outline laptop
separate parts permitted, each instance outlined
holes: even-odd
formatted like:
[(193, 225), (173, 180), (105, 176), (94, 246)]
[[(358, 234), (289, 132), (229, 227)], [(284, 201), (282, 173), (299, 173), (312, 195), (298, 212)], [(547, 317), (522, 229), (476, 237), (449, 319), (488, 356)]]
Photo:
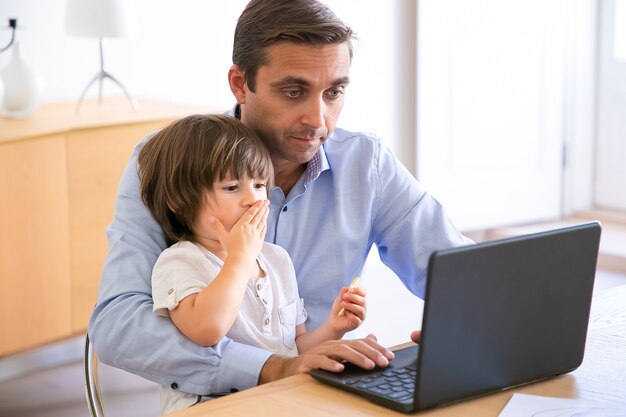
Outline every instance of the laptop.
[[(396, 351), (390, 366), (367, 371), (350, 364), (339, 374), (316, 369), (309, 374), (317, 380), (357, 394), (385, 407), (404, 412), (422, 410), (459, 401), (553, 377), (576, 369), (583, 360), (601, 230), (599, 222), (590, 222), (532, 234), (437, 251), (430, 256), (423, 315), (421, 344)], [(415, 328), (419, 328), (419, 320), (415, 318)]]

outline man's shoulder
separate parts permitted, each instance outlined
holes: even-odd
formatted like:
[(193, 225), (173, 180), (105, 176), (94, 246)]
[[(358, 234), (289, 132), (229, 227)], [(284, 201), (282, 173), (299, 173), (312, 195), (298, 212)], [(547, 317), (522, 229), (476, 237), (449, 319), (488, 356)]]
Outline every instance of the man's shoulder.
[(380, 137), (372, 133), (353, 131), (348, 130), (340, 128), (336, 128), (332, 134), (329, 138), (328, 143), (345, 144), (357, 144), (374, 146), (378, 147), (383, 143)]
[(372, 160), (378, 160), (383, 153), (391, 152), (388, 147), (380, 137), (372, 133), (358, 132), (337, 128), (324, 145), (324, 151), (331, 165), (339, 161), (353, 161), (361, 166), (363, 161)]

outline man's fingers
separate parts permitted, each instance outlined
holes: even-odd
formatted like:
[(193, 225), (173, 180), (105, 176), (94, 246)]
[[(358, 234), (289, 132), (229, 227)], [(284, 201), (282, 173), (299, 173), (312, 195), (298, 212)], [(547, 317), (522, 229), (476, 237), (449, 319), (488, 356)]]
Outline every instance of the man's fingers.
[(391, 359), (395, 356), (391, 351), (378, 344), (374, 338), (367, 337), (363, 339), (334, 341), (328, 342), (319, 346), (319, 352), (327, 355), (336, 360), (344, 360), (366, 369), (370, 369), (377, 365), (381, 367), (386, 367)]
[(303, 357), (303, 361), (301, 365), (300, 373), (307, 373), (314, 369), (323, 369), (332, 372), (341, 372), (345, 367), (343, 364), (324, 355), (312, 355)]
[(421, 340), (421, 332), (420, 330), (416, 330), (411, 332), (410, 337), (413, 342), (419, 344)]

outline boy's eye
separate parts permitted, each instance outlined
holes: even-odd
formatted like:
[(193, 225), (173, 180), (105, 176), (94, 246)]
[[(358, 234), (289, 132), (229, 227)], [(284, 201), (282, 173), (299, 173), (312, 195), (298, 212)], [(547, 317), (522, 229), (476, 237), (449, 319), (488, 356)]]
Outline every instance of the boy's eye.
[(232, 185), (224, 187), (224, 190), (232, 192), (232, 191), (236, 191), (238, 188), (238, 186), (236, 185)]
[(266, 186), (266, 184), (264, 183), (258, 183), (254, 185), (255, 189), (264, 189)]

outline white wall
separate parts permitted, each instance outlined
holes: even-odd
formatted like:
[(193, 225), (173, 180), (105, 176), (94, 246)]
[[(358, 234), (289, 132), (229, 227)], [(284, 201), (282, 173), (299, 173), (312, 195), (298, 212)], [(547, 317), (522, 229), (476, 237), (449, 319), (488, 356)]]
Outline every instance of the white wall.
[[(231, 62), (232, 34), (236, 21), (247, 0), (212, 1), (200, 0), (126, 0), (135, 13), (136, 25), (133, 37), (105, 40), (106, 68), (117, 77), (138, 97), (229, 108), (234, 102), (225, 78)], [(415, 29), (416, 0), (325, 0), (337, 14), (355, 29), (360, 38), (351, 71), (352, 84), (349, 88), (339, 125), (350, 129), (373, 132), (381, 136), (406, 166), (415, 174), (416, 100)], [(64, 34), (64, 11), (66, 0), (0, 0), (0, 26), (5, 26), (9, 17), (18, 17), (23, 28), (18, 33), (22, 54), (43, 80), (42, 100), (47, 101), (76, 100), (98, 67), (98, 51), (96, 40), (70, 37)], [(592, 194), (591, 188), (594, 96), (593, 83), (593, 28), (596, 0), (577, 0), (572, 2), (568, 32), (577, 35), (568, 41), (569, 72), (566, 76), (566, 89), (570, 92), (566, 98), (564, 129), (570, 148), (568, 158), (576, 165), (568, 167), (565, 175), (564, 212), (589, 208)], [(9, 50), (0, 55), (0, 68), (5, 66), (10, 54)], [(9, 32), (4, 30), (0, 32), (0, 46), (8, 39)], [(104, 94), (121, 94), (109, 85)], [(92, 98), (96, 93), (95, 88), (90, 91)]]
[[(131, 37), (105, 40), (105, 68), (124, 83), (134, 96), (227, 108), (235, 104), (227, 83), (227, 71), (231, 64), (232, 35), (237, 19), (248, 0), (209, 1), (205, 0), (127, 0), (134, 11), (135, 29)], [(415, 50), (415, 0), (326, 0), (327, 4), (356, 31), (359, 39), (351, 71), (351, 83), (339, 124), (349, 129), (374, 132), (384, 139), (409, 169), (413, 169), (415, 157)], [(23, 29), (17, 33), (22, 55), (43, 81), (42, 101), (75, 101), (99, 67), (97, 40), (70, 37), (64, 34), (64, 11), (66, 0), (0, 0), (0, 26), (6, 25), (8, 17), (17, 17)], [(377, 279), (371, 281), (370, 306), (370, 319), (361, 332), (374, 331), (384, 343), (391, 345), (407, 340), (409, 331), (418, 326), (420, 321), (421, 301), (409, 294), (398, 280)], [(384, 274), (392, 274), (375, 255), (369, 261), (364, 275), (379, 278)], [(390, 317), (401, 319), (407, 311), (412, 312), (413, 321), (399, 321), (399, 326), (389, 327)], [(111, 84), (105, 84), (105, 95), (117, 95), (122, 93)], [(5, 67), (10, 55), (10, 51), (0, 54), (0, 68)], [(0, 35), (0, 45), (8, 38), (9, 32), (4, 30)], [(394, 310), (380, 314), (388, 308), (389, 302), (394, 303)], [(94, 87), (88, 96), (95, 97), (98, 92)]]
[[(227, 72), (231, 62), (232, 35), (237, 19), (248, 0), (211, 1), (201, 0), (127, 0), (134, 17), (134, 33), (128, 38), (105, 39), (105, 68), (118, 78), (136, 97), (160, 99), (185, 103), (214, 105), (228, 109), (234, 102), (227, 83)], [(393, 24), (393, 20), (411, 0), (397, 0), (382, 2), (371, 0), (329, 0), (328, 5), (356, 31), (360, 39), (351, 72), (352, 83), (349, 89), (340, 125), (352, 129), (373, 132), (383, 137), (395, 151), (400, 145), (400, 131), (409, 147), (414, 141), (414, 130), (398, 127), (399, 109), (392, 106), (401, 95), (412, 97), (414, 91), (405, 87), (401, 73), (407, 66), (393, 63), (408, 56), (396, 47), (402, 43), (404, 27)], [(0, 26), (6, 26), (9, 17), (17, 17), (22, 28), (17, 35), (23, 57), (43, 80), (42, 101), (76, 100), (98, 68), (98, 47), (95, 39), (68, 37), (64, 32), (64, 17), (66, 0), (1, 0), (0, 5)], [(122, 93), (112, 85), (105, 83), (105, 95)], [(7, 64), (10, 51), (0, 54), (0, 69)], [(395, 152), (406, 156), (409, 165), (413, 164), (412, 152)], [(9, 38), (9, 31), (1, 31), (0, 44)], [(98, 91), (92, 87), (89, 96), (95, 97)]]

